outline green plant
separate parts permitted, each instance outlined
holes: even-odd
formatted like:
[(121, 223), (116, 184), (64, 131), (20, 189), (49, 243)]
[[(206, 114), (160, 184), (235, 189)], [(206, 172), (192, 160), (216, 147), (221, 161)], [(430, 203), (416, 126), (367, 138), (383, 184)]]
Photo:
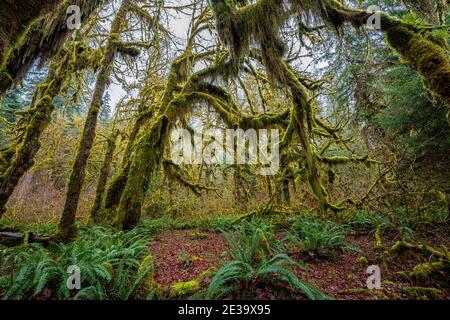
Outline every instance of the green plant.
[[(137, 272), (141, 261), (146, 255), (148, 251), (148, 243), (138, 231), (128, 233), (116, 232), (112, 229), (100, 227), (83, 230), (80, 238), (69, 245), (51, 243), (47, 249), (38, 245), (23, 246), (11, 249), (2, 249), (1, 256), (2, 276), (0, 280), (1, 288), (6, 290), (3, 299), (14, 299), (35, 298), (42, 294), (55, 298), (71, 299), (80, 299), (88, 297), (94, 299), (108, 299), (116, 297), (129, 298), (135, 293), (138, 285), (148, 271)], [(70, 291), (67, 285), (67, 280), (70, 275), (67, 270), (71, 266), (77, 266), (80, 271), (82, 291)]]
[(157, 232), (165, 230), (170, 229), (170, 227), (173, 223), (173, 219), (170, 216), (166, 215), (158, 219), (144, 219), (138, 227), (138, 228), (141, 232), (141, 233), (145, 234), (149, 236), (154, 236)]
[(287, 234), (286, 239), (289, 242), (304, 251), (311, 253), (329, 254), (333, 250), (337, 249), (358, 251), (358, 249), (350, 245), (346, 241), (347, 227), (333, 223), (308, 214), (305, 214), (291, 219), (291, 227)]
[(210, 218), (201, 222), (200, 225), (202, 231), (210, 231), (219, 232), (230, 231), (234, 229), (235, 225), (235, 223), (238, 218), (237, 216), (216, 216), (211, 218)]
[(243, 223), (234, 233), (226, 235), (230, 247), (228, 254), (231, 261), (227, 262), (223, 266), (216, 274), (206, 292), (206, 299), (217, 299), (226, 298), (231, 296), (241, 298), (251, 298), (255, 297), (255, 291), (259, 286), (263, 286), (266, 290), (271, 287), (274, 288), (280, 284), (287, 285), (292, 289), (301, 293), (310, 299), (328, 299), (328, 297), (320, 292), (316, 289), (298, 279), (292, 269), (295, 266), (302, 267), (283, 253), (279, 253), (280, 245), (269, 228), (260, 228), (257, 224), (251, 223)]
[(390, 221), (383, 216), (377, 213), (366, 210), (358, 210), (354, 212), (351, 212), (348, 218), (348, 224), (350, 228), (358, 233), (364, 234), (369, 233), (374, 234), (378, 228), (385, 229), (389, 228), (391, 225)]
[(184, 268), (188, 268), (197, 258), (197, 257), (191, 255), (191, 254), (185, 252), (181, 254), (180, 254), (178, 258), (181, 262)]

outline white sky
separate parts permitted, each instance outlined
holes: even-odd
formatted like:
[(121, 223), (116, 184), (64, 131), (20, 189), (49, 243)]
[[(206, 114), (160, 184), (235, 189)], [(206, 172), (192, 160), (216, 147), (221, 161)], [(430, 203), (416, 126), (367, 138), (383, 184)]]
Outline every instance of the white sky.
[[(179, 15), (180, 18), (170, 19), (169, 24), (170, 29), (177, 37), (182, 38), (186, 38), (190, 22), (190, 17), (183, 15)], [(120, 84), (113, 82), (110, 86), (108, 91), (111, 99), (110, 104), (112, 109), (114, 110), (120, 100), (127, 94)]]

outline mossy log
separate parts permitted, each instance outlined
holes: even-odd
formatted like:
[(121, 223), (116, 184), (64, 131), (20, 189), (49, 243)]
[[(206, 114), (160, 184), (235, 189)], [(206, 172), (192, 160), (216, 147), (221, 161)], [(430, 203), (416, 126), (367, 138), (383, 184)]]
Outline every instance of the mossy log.
[(402, 289), (402, 293), (406, 295), (409, 298), (423, 300), (444, 300), (445, 297), (445, 293), (441, 290), (436, 288), (414, 287), (406, 287)]
[(422, 257), (424, 262), (419, 264), (411, 271), (402, 273), (405, 277), (416, 284), (423, 285), (433, 282), (434, 284), (441, 285), (444, 287), (448, 286), (450, 282), (450, 256), (446, 250), (441, 251), (427, 245), (419, 244), (418, 245), (401, 241), (397, 243), (389, 250), (389, 254), (393, 255), (402, 259), (407, 255), (412, 254), (418, 255)]
[(34, 233), (29, 233), (9, 232), (0, 232), (0, 244), (9, 247), (19, 246), (25, 244), (32, 243), (36, 243), (45, 245), (50, 242), (50, 237)]

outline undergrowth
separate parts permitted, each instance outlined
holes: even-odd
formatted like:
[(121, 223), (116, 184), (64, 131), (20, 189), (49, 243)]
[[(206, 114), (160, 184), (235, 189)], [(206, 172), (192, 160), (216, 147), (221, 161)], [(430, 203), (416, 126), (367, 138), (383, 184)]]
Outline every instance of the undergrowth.
[(328, 299), (328, 297), (320, 292), (316, 289), (300, 280), (294, 273), (292, 267), (302, 267), (285, 254), (280, 251), (282, 247), (281, 243), (277, 240), (271, 227), (263, 224), (250, 222), (241, 224), (234, 233), (226, 234), (230, 249), (227, 253), (229, 259), (216, 274), (206, 292), (206, 299), (221, 299), (225, 298), (248, 299), (258, 298), (257, 293), (259, 288), (270, 291), (276, 292), (281, 287), (287, 287), (291, 290), (300, 293), (309, 299)]
[[(112, 229), (100, 227), (94, 227), (88, 229), (84, 229), (79, 239), (68, 245), (51, 243), (47, 248), (35, 244), (22, 246), (14, 248), (2, 248), (0, 252), (1, 266), (0, 289), (3, 299), (38, 299), (42, 297), (53, 299), (96, 299), (100, 300), (115, 299), (131, 299), (137, 297), (141, 283), (152, 266), (138, 272), (141, 262), (148, 254), (148, 247), (149, 241), (143, 237), (139, 230), (127, 233), (117, 232)], [(76, 266), (80, 269), (81, 290), (70, 290), (67, 284), (70, 275), (67, 269), (72, 266)]]
[(340, 225), (331, 221), (327, 221), (310, 214), (304, 214), (290, 219), (290, 227), (287, 233), (286, 240), (293, 245), (297, 247), (301, 250), (310, 253), (326, 255), (331, 253), (332, 250), (349, 250), (358, 251), (358, 249), (347, 243), (346, 236), (349, 230), (349, 226)]

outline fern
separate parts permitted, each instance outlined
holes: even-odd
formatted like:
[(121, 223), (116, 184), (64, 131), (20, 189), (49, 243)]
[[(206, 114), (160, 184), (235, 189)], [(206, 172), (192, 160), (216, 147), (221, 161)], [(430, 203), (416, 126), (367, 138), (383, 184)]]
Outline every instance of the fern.
[(321, 293), (316, 289), (303, 282), (296, 276), (292, 270), (294, 266), (301, 267), (298, 263), (294, 261), (285, 254), (278, 252), (283, 247), (275, 238), (272, 228), (266, 225), (260, 225), (253, 223), (244, 223), (235, 233), (227, 235), (227, 237), (230, 247), (228, 254), (232, 261), (225, 263), (221, 269), (217, 272), (206, 292), (206, 299), (221, 299), (236, 295), (239, 297), (254, 297), (254, 292), (258, 285), (264, 284), (267, 288), (274, 287), (279, 283), (287, 284), (292, 289), (301, 293), (310, 299), (326, 299), (330, 298)]
[[(103, 227), (95, 227), (82, 230), (82, 236), (76, 241), (68, 245), (60, 244), (51, 244), (48, 249), (37, 245), (24, 246), (12, 249), (4, 249), (1, 253), (1, 268), (2, 274), (8, 274), (0, 278), (1, 287), (6, 289), (3, 299), (21, 299), (28, 298), (32, 299), (43, 293), (46, 288), (50, 288), (52, 298), (79, 299), (87, 298), (105, 300), (116, 296), (122, 299), (131, 299), (136, 292), (145, 275), (137, 271), (141, 261), (148, 253), (149, 242), (138, 230), (126, 233)], [(68, 278), (67, 267), (77, 265), (81, 271), (82, 290), (75, 292), (68, 289), (66, 283)]]
[(347, 228), (344, 226), (338, 225), (311, 215), (303, 215), (292, 219), (291, 220), (291, 227), (286, 237), (287, 241), (304, 251), (311, 253), (329, 254), (333, 250), (337, 249), (344, 250), (359, 251), (359, 249), (348, 244), (346, 241)]

